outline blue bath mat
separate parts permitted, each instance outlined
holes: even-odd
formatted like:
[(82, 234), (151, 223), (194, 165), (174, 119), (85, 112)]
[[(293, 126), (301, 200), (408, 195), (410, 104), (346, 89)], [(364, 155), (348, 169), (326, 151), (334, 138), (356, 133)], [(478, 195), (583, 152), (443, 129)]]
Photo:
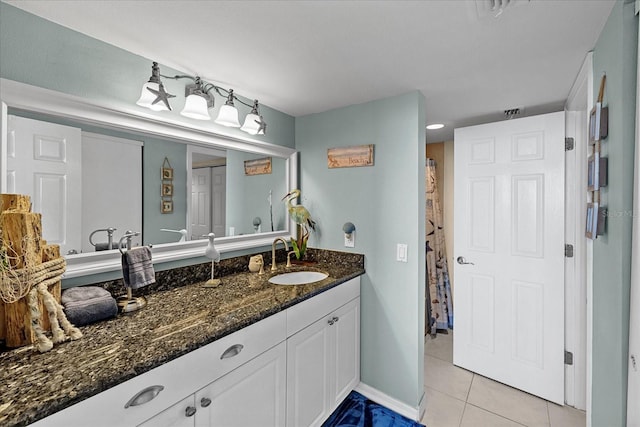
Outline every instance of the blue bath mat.
[(325, 422), (322, 427), (415, 427), (424, 426), (368, 399), (364, 396), (354, 391), (353, 390), (334, 412)]

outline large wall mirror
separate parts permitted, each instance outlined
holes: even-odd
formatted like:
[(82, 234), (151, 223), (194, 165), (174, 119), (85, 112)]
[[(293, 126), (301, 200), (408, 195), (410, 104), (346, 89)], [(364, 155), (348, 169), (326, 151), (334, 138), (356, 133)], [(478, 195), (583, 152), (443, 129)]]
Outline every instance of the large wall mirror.
[(67, 278), (118, 270), (120, 266), (118, 244), (126, 244), (125, 233), (130, 230), (140, 234), (131, 237), (132, 245), (151, 245), (155, 263), (201, 256), (206, 245), (205, 235), (210, 232), (216, 233), (216, 245), (221, 252), (254, 248), (270, 244), (275, 237), (288, 236), (292, 227), (280, 198), (297, 185), (297, 152), (292, 149), (249, 139), (243, 140), (214, 135), (182, 123), (166, 122), (138, 113), (115, 111), (76, 97), (8, 80), (0, 79), (2, 101), (0, 183), (1, 191), (31, 194), (35, 211), (43, 212), (43, 235), (49, 242), (59, 244), (67, 259)]

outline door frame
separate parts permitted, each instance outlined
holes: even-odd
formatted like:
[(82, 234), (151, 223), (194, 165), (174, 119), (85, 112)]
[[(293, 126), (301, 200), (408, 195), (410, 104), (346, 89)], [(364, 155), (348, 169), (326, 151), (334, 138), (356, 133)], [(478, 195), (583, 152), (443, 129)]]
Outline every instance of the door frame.
[(567, 324), (565, 345), (565, 349), (573, 353), (573, 366), (565, 366), (565, 402), (569, 405), (587, 411), (587, 421), (591, 410), (591, 391), (592, 315), (593, 311), (592, 296), (592, 242), (584, 237), (585, 217), (584, 208), (588, 202), (588, 195), (586, 187), (586, 160), (590, 154), (588, 142), (588, 113), (593, 106), (593, 53), (588, 52), (572, 86), (565, 104), (567, 120), (566, 137), (574, 137), (574, 150), (566, 153), (566, 162), (572, 162), (566, 170), (574, 176), (566, 175), (565, 192), (574, 204), (572, 208), (573, 216), (567, 209), (565, 221), (567, 227), (573, 227), (573, 241), (566, 241), (574, 246), (574, 259), (566, 259), (565, 268), (572, 268), (572, 274), (565, 273), (565, 316), (569, 315), (573, 317)]
[(0, 193), (6, 193), (7, 189), (7, 180), (6, 176), (7, 166), (7, 156), (4, 154), (7, 153), (8, 139), (7, 130), (5, 127), (8, 123), (8, 110), (6, 102), (0, 102), (0, 155), (0, 178)]

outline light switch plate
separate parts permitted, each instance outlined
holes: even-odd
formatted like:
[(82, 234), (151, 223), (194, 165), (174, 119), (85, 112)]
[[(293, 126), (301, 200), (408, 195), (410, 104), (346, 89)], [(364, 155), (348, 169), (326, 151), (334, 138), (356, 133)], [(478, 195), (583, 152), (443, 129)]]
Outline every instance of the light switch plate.
[(408, 250), (407, 244), (399, 244), (401, 243), (397, 244), (397, 261), (402, 262), (408, 262), (407, 258), (407, 254)]

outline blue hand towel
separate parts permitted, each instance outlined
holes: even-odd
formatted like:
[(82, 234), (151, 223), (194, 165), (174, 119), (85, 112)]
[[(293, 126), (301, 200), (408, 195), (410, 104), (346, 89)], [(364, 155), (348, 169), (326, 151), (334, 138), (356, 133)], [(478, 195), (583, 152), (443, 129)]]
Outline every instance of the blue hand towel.
[(122, 263), (124, 285), (132, 289), (136, 289), (155, 282), (155, 273), (153, 267), (151, 252), (150, 248), (146, 246), (143, 246), (127, 250), (122, 256)]
[(96, 286), (84, 286), (67, 289), (62, 293), (61, 299), (67, 319), (76, 326), (81, 326), (117, 316), (118, 308), (115, 300), (107, 290)]

